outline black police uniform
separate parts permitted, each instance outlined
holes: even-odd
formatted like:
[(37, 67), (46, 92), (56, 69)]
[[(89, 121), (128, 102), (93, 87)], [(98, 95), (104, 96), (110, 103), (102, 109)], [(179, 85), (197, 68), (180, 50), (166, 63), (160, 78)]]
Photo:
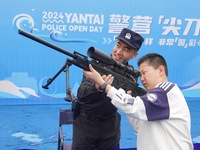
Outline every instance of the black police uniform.
[[(121, 117), (119, 113), (117, 112), (117, 108), (111, 103), (111, 99), (106, 96), (106, 93), (101, 93), (96, 91), (95, 85), (84, 76), (83, 77), (83, 78), (80, 86), (77, 93), (78, 101), (79, 102), (76, 102), (74, 111), (79, 111), (79, 115), (76, 116), (74, 120), (73, 125), (73, 142), (72, 149), (115, 149), (119, 148), (120, 132), (120, 125)], [(77, 114), (77, 112), (73, 113)]]

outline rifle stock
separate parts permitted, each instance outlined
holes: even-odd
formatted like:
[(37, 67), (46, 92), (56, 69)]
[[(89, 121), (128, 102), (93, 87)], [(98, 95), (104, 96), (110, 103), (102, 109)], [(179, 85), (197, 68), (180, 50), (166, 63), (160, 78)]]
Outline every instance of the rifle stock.
[[(53, 49), (59, 52), (69, 56), (73, 58), (74, 59), (71, 59), (67, 58), (67, 61), (76, 66), (85, 70), (89, 70), (89, 64), (93, 64), (91, 65), (102, 75), (106, 75), (111, 74), (114, 76), (114, 80), (113, 85), (114, 86), (117, 88), (122, 88), (127, 91), (128, 90), (132, 90), (133, 92), (133, 96), (142, 95), (147, 92), (142, 89), (143, 88), (138, 87), (137, 79), (138, 75), (136, 70), (132, 69), (127, 69), (127, 66), (125, 66), (122, 64), (116, 63), (116, 62), (112, 60), (110, 61), (114, 64), (113, 65), (107, 64), (106, 63), (101, 61), (102, 60), (88, 60), (88, 57), (77, 52), (71, 53), (62, 48), (52, 44), (51, 43), (44, 40), (35, 36), (32, 34), (25, 31), (19, 29), (18, 32), (20, 34), (35, 41), (40, 43)], [(106, 55), (104, 52), (103, 55), (107, 58), (109, 58), (109, 55)], [(94, 49), (93, 47), (90, 47), (88, 50)], [(97, 51), (95, 48), (95, 50), (99, 53), (103, 53), (101, 51)], [(102, 59), (101, 56), (99, 56), (97, 57)]]

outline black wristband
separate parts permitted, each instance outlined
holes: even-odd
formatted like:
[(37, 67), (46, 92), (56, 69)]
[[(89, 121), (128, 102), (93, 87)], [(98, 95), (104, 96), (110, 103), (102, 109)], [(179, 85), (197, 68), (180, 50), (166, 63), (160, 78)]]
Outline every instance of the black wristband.
[(100, 93), (101, 91), (101, 93), (105, 92), (105, 88), (106, 88), (108, 84), (109, 83), (105, 82), (100, 86), (99, 87), (98, 89)]

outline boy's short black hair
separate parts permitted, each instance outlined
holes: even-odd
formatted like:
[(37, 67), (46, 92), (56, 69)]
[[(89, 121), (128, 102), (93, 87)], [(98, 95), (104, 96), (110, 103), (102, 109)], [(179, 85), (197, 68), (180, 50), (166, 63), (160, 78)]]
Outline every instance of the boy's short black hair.
[(147, 54), (143, 56), (139, 59), (137, 64), (138, 66), (138, 67), (144, 62), (149, 62), (147, 63), (155, 68), (157, 68), (161, 65), (163, 65), (165, 68), (165, 72), (168, 77), (168, 69), (166, 61), (164, 57), (159, 54), (155, 53), (151, 53)]

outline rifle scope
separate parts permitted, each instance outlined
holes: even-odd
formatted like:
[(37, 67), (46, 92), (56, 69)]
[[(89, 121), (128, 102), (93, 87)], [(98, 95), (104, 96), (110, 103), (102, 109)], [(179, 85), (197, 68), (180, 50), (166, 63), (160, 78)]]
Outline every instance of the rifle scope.
[(89, 57), (99, 61), (108, 65), (112, 65), (119, 68), (120, 69), (124, 70), (125, 71), (133, 76), (137, 77), (140, 76), (140, 72), (136, 70), (131, 66), (128, 66), (122, 63), (118, 62), (117, 62), (109, 55), (93, 47), (90, 47), (87, 52), (87, 54)]

